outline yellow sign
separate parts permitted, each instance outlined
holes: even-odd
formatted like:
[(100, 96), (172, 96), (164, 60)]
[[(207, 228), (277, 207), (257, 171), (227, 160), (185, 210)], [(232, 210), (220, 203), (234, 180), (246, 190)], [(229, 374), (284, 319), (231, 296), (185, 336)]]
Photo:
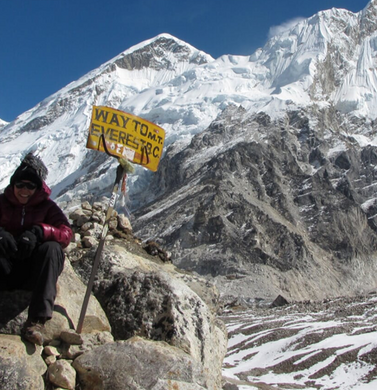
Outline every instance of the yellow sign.
[(107, 107), (101, 106), (93, 106), (91, 122), (89, 130), (89, 134), (86, 147), (92, 149), (107, 152), (116, 157), (125, 158), (134, 163), (139, 164), (152, 171), (157, 171), (162, 152), (165, 136), (165, 131), (160, 127), (153, 123), (131, 114)]

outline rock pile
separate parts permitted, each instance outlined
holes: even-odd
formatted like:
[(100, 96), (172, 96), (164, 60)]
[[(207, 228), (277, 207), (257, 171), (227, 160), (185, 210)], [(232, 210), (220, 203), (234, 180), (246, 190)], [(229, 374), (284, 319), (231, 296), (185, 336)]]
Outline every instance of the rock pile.
[(26, 317), (29, 293), (21, 291), (0, 292), (0, 389), (5, 390), (26, 389), (35, 390), (54, 389), (111, 390), (136, 389), (167, 389), (188, 390), (221, 389), (221, 366), (226, 352), (227, 338), (224, 324), (216, 318), (219, 297), (216, 289), (205, 280), (179, 270), (169, 262), (169, 255), (153, 242), (144, 244), (133, 235), (130, 223), (124, 216), (114, 213), (109, 224), (109, 232), (81, 334), (75, 332), (85, 292), (85, 284), (89, 277), (93, 259), (105, 216), (106, 201), (92, 204), (86, 203), (69, 214), (75, 234), (75, 239), (67, 249), (66, 264), (58, 283), (58, 291), (53, 318), (46, 325), (46, 344), (42, 347), (35, 346), (20, 339), (20, 329)]
[[(96, 202), (92, 205), (87, 201), (82, 203), (81, 208), (77, 208), (69, 214), (69, 217), (72, 222), (72, 227), (75, 233), (75, 238), (73, 243), (67, 249), (68, 254), (74, 247), (85, 248), (91, 248), (98, 245), (98, 241), (101, 235), (102, 230), (106, 217), (106, 199), (102, 202)], [(110, 240), (114, 239), (114, 235), (119, 236), (119, 232), (123, 232), (126, 234), (132, 232), (132, 228), (129, 219), (123, 214), (119, 214), (114, 210), (109, 222), (109, 233), (106, 238)]]
[[(104, 197), (102, 202), (94, 202), (93, 205), (86, 201), (82, 203), (81, 208), (76, 209), (70, 213), (69, 217), (72, 222), (72, 227), (75, 233), (74, 240), (66, 250), (67, 253), (71, 253), (75, 248), (84, 248), (89, 249), (97, 246), (106, 217), (106, 212), (108, 205), (108, 200)], [(132, 234), (132, 227), (130, 221), (125, 215), (114, 210), (109, 221), (109, 232), (106, 237), (109, 242), (115, 238), (123, 238), (132, 241), (150, 255), (159, 257), (164, 262), (170, 262), (170, 254), (165, 251), (154, 241), (148, 240), (144, 243)]]

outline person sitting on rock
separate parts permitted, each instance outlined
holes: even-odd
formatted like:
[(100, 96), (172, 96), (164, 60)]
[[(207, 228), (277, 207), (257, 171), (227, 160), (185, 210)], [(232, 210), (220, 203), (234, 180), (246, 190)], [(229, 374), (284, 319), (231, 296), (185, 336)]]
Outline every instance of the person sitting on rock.
[(29, 153), (25, 157), (10, 179), (10, 183), (0, 196), (0, 290), (26, 289), (32, 291), (27, 320), (20, 333), (26, 340), (38, 345), (44, 345), (44, 325), (52, 316), (57, 290), (57, 280), (63, 269), (64, 261), (64, 254), (63, 249), (69, 244), (73, 234), (69, 223), (65, 215), (55, 202), (50, 199), (51, 190), (45, 183), (48, 171), (46, 167), (40, 158)]

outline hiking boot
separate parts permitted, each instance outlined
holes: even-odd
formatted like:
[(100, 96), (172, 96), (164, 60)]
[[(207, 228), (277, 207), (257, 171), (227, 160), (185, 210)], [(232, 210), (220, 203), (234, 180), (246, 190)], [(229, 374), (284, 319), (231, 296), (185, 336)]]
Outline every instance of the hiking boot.
[(37, 319), (35, 320), (27, 320), (24, 325), (21, 331), (21, 334), (24, 339), (32, 343), (37, 345), (42, 346), (44, 342), (44, 335), (45, 329), (44, 322), (45, 324), (45, 319)]

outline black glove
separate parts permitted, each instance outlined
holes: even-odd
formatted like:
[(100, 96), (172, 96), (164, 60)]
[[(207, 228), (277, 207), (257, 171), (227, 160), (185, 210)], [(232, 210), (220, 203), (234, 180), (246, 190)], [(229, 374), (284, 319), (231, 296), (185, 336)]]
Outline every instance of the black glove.
[(30, 231), (26, 231), (21, 234), (21, 235), (18, 240), (18, 247), (17, 258), (21, 260), (25, 259), (31, 256), (32, 253), (37, 243), (37, 238), (35, 234)]
[(8, 258), (10, 258), (17, 250), (17, 244), (15, 239), (13, 235), (1, 228), (0, 229), (0, 253), (4, 256)]
[(42, 227), (38, 225), (34, 225), (31, 229), (30, 231), (36, 236), (37, 240), (38, 244), (39, 243), (43, 242), (44, 234), (43, 229)]

